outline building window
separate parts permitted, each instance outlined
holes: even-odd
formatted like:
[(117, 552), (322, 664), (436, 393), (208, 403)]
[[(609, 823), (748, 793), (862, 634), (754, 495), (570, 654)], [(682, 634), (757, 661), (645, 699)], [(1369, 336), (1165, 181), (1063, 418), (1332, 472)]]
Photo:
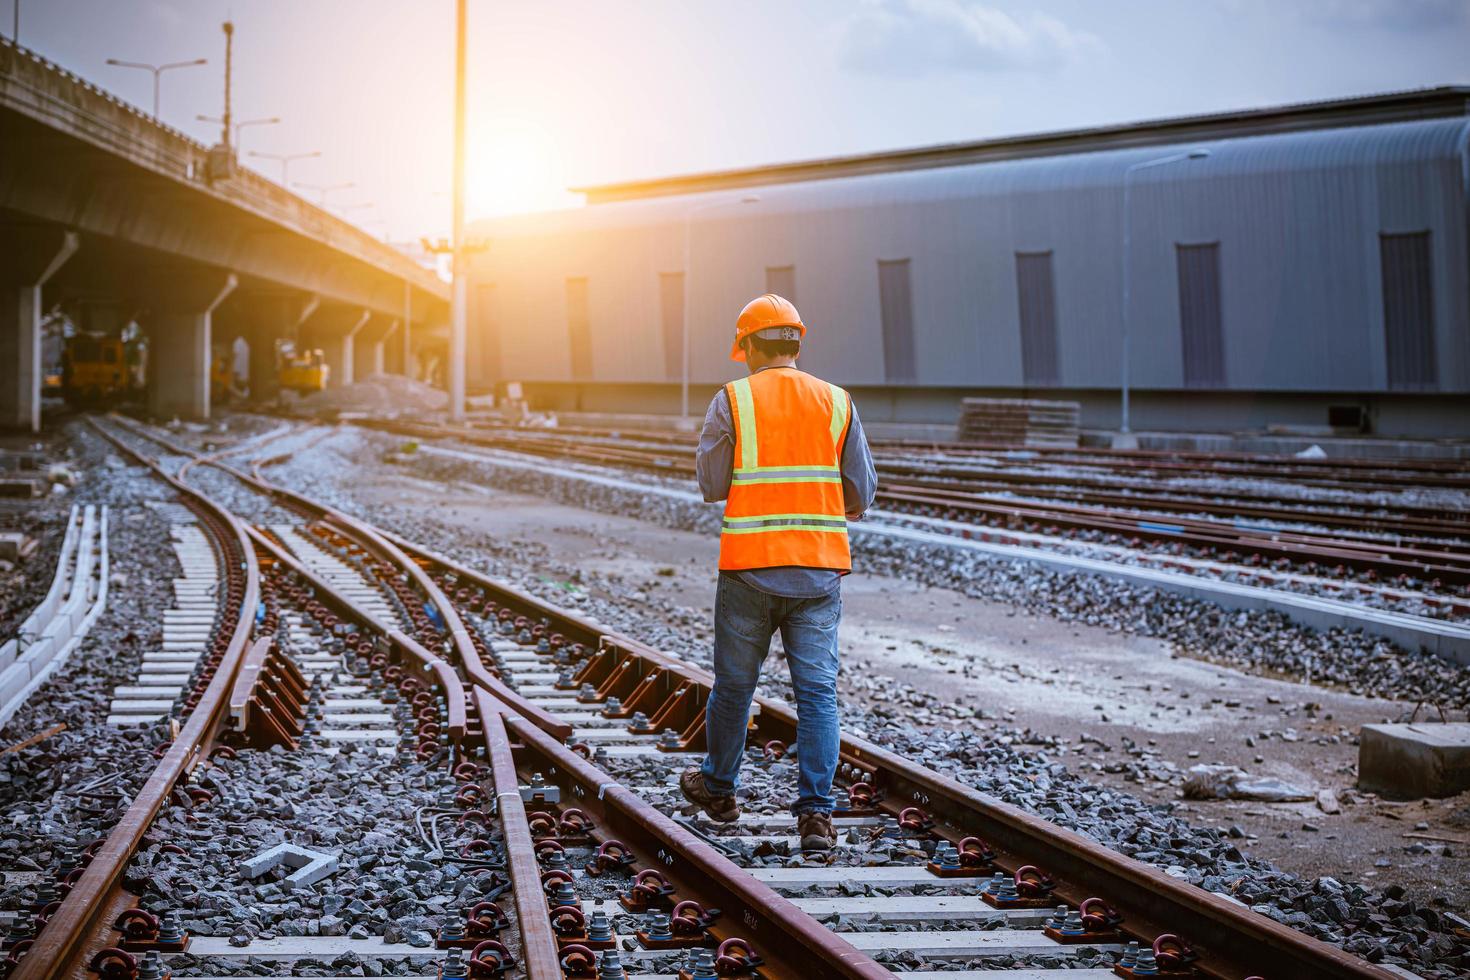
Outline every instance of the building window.
[(1023, 374), (1026, 385), (1050, 385), (1059, 382), (1056, 310), (1052, 258), (1052, 252), (1027, 253), (1019, 252), (1015, 255)]
[(1380, 234), (1381, 269), (1384, 312), (1385, 349), (1388, 385), (1391, 389), (1422, 390), (1435, 388), (1437, 382), (1435, 366), (1435, 332), (1432, 283), (1430, 233), (1426, 231), (1408, 234)]
[(588, 291), (588, 279), (584, 277), (566, 278), (566, 298), (571, 375), (573, 380), (589, 380), (592, 376), (592, 347)]
[(678, 380), (683, 378), (684, 318), (684, 273), (660, 273), (659, 278), (659, 289), (661, 324), (666, 375), (669, 380)]
[(1217, 387), (1225, 384), (1220, 275), (1219, 266), (1219, 242), (1195, 245), (1176, 245), (1184, 385), (1192, 387)]
[(500, 379), (500, 340), (495, 317), (494, 305), (496, 292), (495, 284), (479, 284), (476, 289), (475, 300), (476, 306), (474, 318), (480, 346), (481, 382), (492, 383)]
[(916, 380), (916, 363), (911, 281), (909, 259), (878, 262), (885, 380), (889, 382), (912, 382)]
[(765, 273), (766, 291), (780, 296), (797, 304), (795, 268), (793, 264), (785, 266), (766, 267)]

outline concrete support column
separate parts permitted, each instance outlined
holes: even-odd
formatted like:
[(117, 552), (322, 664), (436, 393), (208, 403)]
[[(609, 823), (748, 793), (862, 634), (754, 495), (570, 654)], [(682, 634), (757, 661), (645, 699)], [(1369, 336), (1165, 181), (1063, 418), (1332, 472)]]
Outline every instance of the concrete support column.
[(79, 238), (74, 232), (37, 226), (0, 226), (0, 330), (0, 428), (16, 428), (33, 432), (40, 432), (42, 375), (41, 350), (42, 288), (79, 247)]
[(250, 345), (250, 398), (256, 402), (269, 402), (278, 396), (278, 365), (276, 356), (277, 340), (297, 341), (301, 327), (313, 314), (320, 304), (319, 297), (311, 294), (301, 295), (272, 294), (251, 298), (245, 335)]
[(376, 343), (375, 359), (379, 373), (405, 373), (395, 369), (393, 365), (396, 358), (391, 355), (395, 349), (389, 342), (401, 328), (401, 320), (394, 319), (387, 330)]
[(233, 273), (191, 273), (167, 275), (151, 290), (150, 315), (146, 323), (149, 337), (150, 376), (148, 390), (148, 409), (153, 416), (207, 420), (210, 416), (211, 327), (213, 310), (237, 287), (238, 279)]
[(387, 340), (398, 328), (399, 320), (376, 314), (369, 323), (361, 329), (354, 341), (354, 379), (361, 380), (374, 374), (385, 374)]
[(310, 332), (314, 339), (311, 346), (322, 349), (329, 369), (328, 385), (334, 387), (352, 384), (354, 380), (355, 354), (355, 338), (372, 317), (372, 311), (358, 307), (328, 307), (317, 311), (310, 324)]

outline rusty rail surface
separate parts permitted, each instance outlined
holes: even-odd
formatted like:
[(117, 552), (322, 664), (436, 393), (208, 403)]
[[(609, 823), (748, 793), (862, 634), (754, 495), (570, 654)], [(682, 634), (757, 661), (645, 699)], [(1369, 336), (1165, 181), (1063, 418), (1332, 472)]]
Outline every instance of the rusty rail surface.
[[(1351, 490), (1356, 497), (1331, 502), (1336, 514), (1297, 510), (1281, 504), (1279, 492), (1240, 486), (1218, 488), (1215, 501), (1199, 500), (1197, 488), (1173, 488), (1165, 481), (1176, 476), (1201, 476), (1202, 466), (1180, 467), (1178, 472), (1140, 468), (1131, 457), (1096, 462), (1089, 460), (1009, 459), (1007, 455), (1025, 451), (1028, 457), (1062, 450), (1040, 448), (996, 447), (985, 451), (966, 444), (951, 450), (940, 444), (871, 440), (881, 483), (929, 481), (930, 486), (1009, 492), (1136, 509), (1152, 506), (1163, 509), (1336, 525), (1368, 531), (1458, 536), (1470, 533), (1470, 511), (1408, 504), (1395, 507), (1397, 515), (1383, 515), (1376, 504), (1355, 499), (1371, 489), (1392, 492), (1424, 485), (1409, 479), (1389, 485), (1371, 485), (1356, 470), (1343, 473), (1341, 482), (1299, 481), (1304, 486)], [(596, 431), (600, 444), (580, 445), (562, 437), (581, 430), (481, 429), (407, 420), (350, 419), (353, 426), (422, 439), (451, 438), (475, 445), (607, 465), (625, 465), (664, 474), (679, 473), (693, 476), (693, 442), (677, 442), (664, 446), (608, 445), (624, 438), (631, 442), (658, 442), (645, 432)], [(1270, 469), (1248, 472), (1225, 469), (1216, 475), (1268, 479), (1296, 479), (1291, 468), (1302, 460), (1275, 458)], [(1070, 472), (1028, 472), (1016, 466), (964, 466), (967, 455), (979, 462), (1078, 466)], [(882, 452), (884, 448), (947, 454), (931, 458)], [(1470, 490), (1470, 477), (1450, 485)], [(1197, 454), (1206, 465), (1210, 454)], [(1130, 495), (1115, 492), (1132, 487)], [(1411, 474), (1413, 468), (1394, 466)]]
[[(108, 900), (150, 825), (181, 779), (199, 763), (207, 746), (227, 719), (227, 699), (251, 634), (254, 610), (260, 599), (259, 568), (243, 526), (231, 513), (200, 492), (167, 474), (160, 466), (110, 434), (93, 420), (89, 420), (93, 428), (113, 445), (142, 462), (173, 487), (207, 522), (218, 547), (228, 552), (232, 545), (240, 550), (235, 560), (243, 562), (244, 587), (233, 629), (224, 655), (201, 699), (130, 806), (37, 937), (13, 973), (12, 980), (37, 980), (64, 975), (87, 951), (88, 942), (104, 924), (99, 918), (108, 908)], [(231, 555), (223, 554), (222, 563), (228, 571)]]
[(308, 683), (293, 661), (278, 651), (273, 637), (264, 636), (257, 639), (246, 653), (229, 696), (230, 730), (245, 735), (253, 744), (268, 745), (280, 744), (294, 750), (304, 730), (300, 718), (305, 705)]
[[(1022, 475), (988, 470), (938, 479), (930, 466), (879, 462), (879, 473), (899, 472), (910, 478), (908, 484), (884, 480), (878, 488), (877, 502), (896, 513), (922, 508), (941, 510), (978, 524), (1012, 528), (1024, 524), (1042, 525), (1050, 535), (1063, 529), (1166, 544), (1181, 544), (1210, 551), (1254, 556), (1265, 562), (1284, 560), (1296, 565), (1314, 562), (1326, 568), (1337, 566), (1388, 577), (1410, 576), (1462, 587), (1470, 585), (1470, 553), (1455, 540), (1392, 539), (1243, 525), (1227, 518), (1245, 514), (1238, 509), (1215, 504), (1207, 507), (1221, 518), (1214, 520), (1188, 516), (1201, 508), (1181, 506), (1148, 511), (1157, 502), (1114, 494), (1101, 501), (1086, 493), (1077, 501), (1034, 502), (1005, 499), (971, 488), (970, 482), (1020, 479)], [(482, 435), (453, 428), (414, 423), (356, 420), (356, 425), (422, 437), (443, 437), (607, 465), (634, 467), (662, 474), (693, 475), (693, 456), (671, 457), (658, 450), (610, 446), (584, 447), (545, 440)], [(1470, 523), (1413, 521), (1402, 528), (1416, 534), (1435, 534), (1452, 539), (1470, 534)], [(1381, 533), (1396, 530), (1392, 519), (1361, 518), (1348, 525), (1340, 514), (1336, 526)], [(1272, 519), (1311, 524), (1323, 517), (1314, 511), (1276, 507), (1269, 510)], [(1056, 483), (1061, 477), (1044, 477), (1045, 482)]]
[[(190, 458), (180, 473), (199, 465), (209, 465), (226, 473), (279, 503), (323, 521), (343, 535), (403, 570), (425, 593), (441, 614), (463, 667), (472, 682), (487, 689), (498, 699), (530, 718), (555, 737), (566, 738), (573, 727), (516, 693), (485, 665), (454, 606), (422, 569), (405, 555), (390, 536), (368, 523), (289, 489), (274, 484), (255, 473), (247, 473), (213, 458), (219, 454), (205, 455), (166, 439), (127, 419), (118, 418), (133, 433), (164, 446), (175, 454)], [(284, 551), (271, 541), (272, 552), (284, 555)], [(462, 709), (451, 699), (451, 712)], [(294, 567), (302, 567), (292, 559)]]
[[(557, 937), (552, 927), (531, 832), (528, 823), (505, 716), (511, 709), (490, 697), (485, 688), (476, 688), (472, 694), (481, 720), (496, 804), (495, 810), (501, 821), (507, 866), (511, 881), (521, 946), (520, 968), (528, 980), (563, 980)], [(538, 729), (534, 729), (541, 738), (548, 737)]]
[[(1123, 934), (1148, 944), (1159, 933), (1179, 934), (1201, 956), (1195, 966), (1206, 976), (1222, 980), (1254, 975), (1320, 980), (1338, 977), (1391, 980), (1394, 974), (1027, 813), (860, 738), (843, 735), (840, 773), (848, 783), (870, 786), (874, 812), (920, 815), (929, 833), (957, 844), (967, 837), (980, 837), (988, 846), (990, 867), (1012, 873), (1021, 865), (1037, 865), (1056, 881), (1055, 896), (1075, 907), (1088, 897), (1100, 896), (1124, 915)], [(789, 977), (875, 977), (889, 974), (857, 951), (763, 886), (575, 752), (552, 739), (531, 720), (488, 698), (481, 688), (475, 695), (484, 716), (499, 715), (507, 731), (520, 740), (519, 752), (536, 760), (557, 778), (571, 781), (579, 805), (592, 811), (627, 844), (668, 864), (669, 878), (690, 895), (718, 898), (721, 908), (741, 910), (745, 926), (777, 936), (784, 956), (816, 956)], [(599, 651), (579, 665), (573, 684), (593, 683), (600, 699), (612, 694), (624, 701), (626, 711), (642, 697), (659, 718), (678, 700), (681, 720), (698, 715), (714, 678), (707, 672), (385, 531), (374, 529), (408, 558), (482, 590), (512, 613), (552, 623), (565, 639)], [(786, 704), (758, 696), (754, 737), (795, 743), (796, 715)], [(681, 734), (681, 750), (703, 747), (702, 718), (695, 717)], [(834, 961), (822, 959), (823, 951), (839, 953)]]
[[(879, 810), (895, 815), (915, 806), (936, 822), (931, 832), (956, 844), (967, 837), (979, 837), (995, 847), (995, 869), (1013, 873), (1020, 866), (1035, 865), (1059, 882), (1055, 894), (1074, 907), (1089, 897), (1101, 897), (1125, 915), (1125, 932), (1147, 944), (1162, 933), (1179, 934), (1201, 954), (1200, 969), (1208, 976), (1229, 980), (1250, 976), (1288, 976), (1296, 980), (1343, 978), (1391, 980), (1392, 973), (1089, 840), (852, 735), (841, 736), (841, 766), (850, 782), (867, 782), (877, 790)], [(574, 684), (597, 683), (600, 694), (620, 697), (626, 714), (641, 706), (632, 700), (641, 692), (650, 699), (644, 713), (653, 716), (688, 684), (698, 685), (706, 695), (714, 677), (702, 669), (425, 549), (399, 539), (399, 546), (421, 560), (431, 562), (493, 595), (495, 601), (526, 615), (547, 618), (569, 638), (601, 649), (574, 675)], [(796, 713), (787, 704), (757, 695), (754, 738), (796, 743)]]
[(255, 528), (247, 526), (246, 533), (259, 548), (310, 585), (323, 605), (347, 619), (353, 620), (368, 630), (370, 639), (381, 639), (390, 651), (417, 664), (419, 670), (445, 697), (447, 709), (447, 729), (451, 739), (456, 742), (464, 737), (467, 727), (465, 692), (462, 682), (449, 663), (397, 628), (381, 623), (302, 564), (281, 545)]
[[(484, 710), (499, 714), (500, 723), (520, 741), (516, 749), (522, 771), (541, 773), (565, 786), (573, 804), (593, 818), (595, 833), (602, 841), (615, 840), (629, 848), (642, 868), (656, 870), (675, 888), (671, 901), (693, 900), (705, 909), (719, 909), (721, 913), (706, 929), (715, 940), (744, 939), (766, 960), (759, 973), (769, 980), (892, 980), (892, 972), (761, 883), (719, 851), (665, 815), (602, 770), (518, 716), (486, 699)], [(520, 799), (518, 789), (505, 793), (497, 782), (497, 797)], [(533, 856), (527, 873), (540, 875)], [(509, 778), (520, 782), (512, 768)], [(539, 915), (546, 917), (543, 899)]]

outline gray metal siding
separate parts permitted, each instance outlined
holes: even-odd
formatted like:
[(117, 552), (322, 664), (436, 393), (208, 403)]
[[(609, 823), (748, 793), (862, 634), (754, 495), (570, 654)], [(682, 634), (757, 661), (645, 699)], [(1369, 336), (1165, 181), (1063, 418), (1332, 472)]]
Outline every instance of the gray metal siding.
[[(689, 211), (730, 194), (658, 198), (481, 222), (472, 231), (495, 244), (476, 259), (475, 275), (498, 283), (505, 377), (560, 382), (572, 378), (569, 352), (544, 339), (561, 335), (566, 275), (590, 276), (589, 319), (607, 328), (589, 337), (594, 377), (603, 381), (668, 382), (666, 359), (646, 355), (663, 344), (659, 271), (682, 268), (687, 243), (692, 380), (698, 384), (724, 382), (741, 370), (727, 359), (735, 316), (747, 300), (769, 289), (768, 268), (800, 268), (800, 308), (809, 326), (802, 364), (843, 385), (1021, 388), (1027, 384), (1015, 253), (1052, 251), (1059, 390), (1116, 389), (1120, 378), (1122, 175), (1128, 166), (1190, 148), (1186, 145), (1106, 151), (762, 187), (759, 203)], [(1136, 172), (1133, 179), (1133, 382), (1139, 390), (1187, 391), (1175, 243), (1218, 242), (1222, 373), (1226, 389), (1269, 392), (1389, 391), (1379, 235), (1429, 230), (1438, 390), (1470, 394), (1470, 297), (1466, 194), (1470, 121), (1445, 119), (1221, 140), (1210, 144), (1210, 158)], [(876, 262), (908, 257), (912, 372), (885, 370), (881, 290)]]

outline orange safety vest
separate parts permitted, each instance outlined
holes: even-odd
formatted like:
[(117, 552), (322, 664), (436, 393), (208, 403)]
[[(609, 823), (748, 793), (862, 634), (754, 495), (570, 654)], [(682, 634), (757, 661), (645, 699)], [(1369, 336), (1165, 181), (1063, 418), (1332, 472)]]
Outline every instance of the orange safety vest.
[(848, 572), (851, 566), (840, 465), (841, 456), (850, 421), (850, 396), (846, 391), (793, 368), (773, 368), (725, 385), (735, 428), (733, 472), (722, 525), (719, 568), (725, 571), (799, 565)]

